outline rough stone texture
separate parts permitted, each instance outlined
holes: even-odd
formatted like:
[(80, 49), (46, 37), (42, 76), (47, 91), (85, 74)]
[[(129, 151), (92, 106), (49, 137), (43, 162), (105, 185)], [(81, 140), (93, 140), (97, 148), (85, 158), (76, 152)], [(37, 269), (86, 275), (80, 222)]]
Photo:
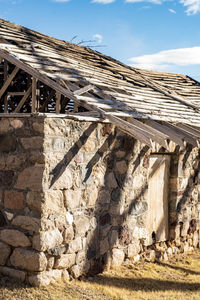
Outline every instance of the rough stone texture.
[(7, 244), (0, 242), (0, 265), (3, 265), (1, 266), (5, 265), (8, 258), (11, 252), (11, 249)]
[(33, 248), (39, 251), (45, 251), (55, 247), (61, 245), (63, 241), (63, 239), (62, 235), (58, 229), (55, 229), (55, 230), (43, 232), (41, 232), (33, 237), (33, 241), (32, 242)]
[(82, 242), (81, 237), (77, 237), (76, 239), (72, 240), (69, 244), (68, 253), (75, 253), (81, 250), (82, 250)]
[[(34, 285), (48, 284), (65, 273), (72, 276), (77, 277), (87, 273), (89, 269), (94, 274), (103, 270), (103, 264), (110, 261), (112, 266), (119, 266), (125, 258), (130, 257), (136, 262), (143, 257), (148, 261), (158, 260), (162, 261), (168, 259), (172, 255), (189, 251), (199, 246), (200, 236), (200, 212), (199, 195), (200, 189), (199, 160), (199, 149), (189, 147), (180, 153), (177, 151), (171, 154), (171, 160), (169, 184), (169, 216), (170, 242), (156, 243), (152, 239), (152, 232), (148, 232), (148, 181), (151, 149), (111, 126), (108, 133), (103, 124), (76, 121), (65, 118), (54, 118), (30, 117), (17, 119), (16, 118), (0, 119), (0, 134), (2, 138), (0, 144), (0, 238), (4, 229), (8, 231), (10, 235), (4, 233), (0, 243), (4, 245), (5, 257), (1, 256), (2, 263), (9, 267), (14, 260), (16, 273), (28, 269), (27, 279)], [(8, 245), (12, 246), (13, 253), (9, 261)], [(39, 261), (33, 266), (27, 269), (27, 265), (32, 261)], [(19, 235), (19, 240), (15, 234), (11, 234), (12, 230)], [(28, 248), (20, 251), (15, 247)], [(8, 143), (1, 142), (7, 139)]]
[(22, 192), (12, 191), (5, 191), (4, 201), (4, 205), (6, 209), (16, 210), (25, 208), (24, 207), (24, 194)]
[(55, 283), (55, 281), (61, 279), (62, 277), (62, 271), (60, 270), (50, 270), (52, 271), (41, 272), (40, 274), (36, 275), (29, 276), (28, 279), (29, 283), (33, 286), (38, 287), (48, 285), (51, 283)]
[(14, 226), (30, 231), (36, 232), (40, 232), (39, 231), (41, 227), (40, 223), (41, 223), (40, 219), (32, 218), (34, 217), (22, 216), (16, 216), (13, 220), (11, 224)]
[(81, 197), (82, 195), (81, 190), (68, 190), (64, 191), (65, 207), (68, 209), (73, 209), (79, 207), (81, 201)]
[(85, 235), (88, 230), (90, 226), (90, 220), (85, 216), (79, 216), (75, 217), (74, 221), (75, 227), (75, 231), (76, 235), (85, 236)]
[(76, 256), (74, 252), (73, 254), (65, 254), (61, 255), (61, 257), (56, 260), (55, 265), (54, 267), (58, 269), (62, 269), (64, 268), (68, 269), (74, 265), (75, 264), (75, 260)]
[(43, 173), (44, 171), (45, 166), (43, 165), (34, 165), (36, 166), (26, 168), (19, 174), (16, 186), (14, 186), (18, 189), (27, 190), (25, 189), (30, 189), (34, 191), (38, 191), (42, 190)]
[(15, 267), (20, 269), (34, 272), (37, 271), (41, 271), (45, 270), (47, 265), (47, 261), (46, 257), (43, 253), (31, 250), (28, 250), (20, 248), (16, 248), (12, 254), (10, 258), (11, 265)]
[(27, 247), (31, 246), (31, 243), (27, 236), (23, 233), (17, 230), (11, 229), (4, 229), (0, 231), (0, 240), (14, 247)]
[(123, 262), (125, 257), (124, 251), (119, 249), (113, 249), (112, 252), (112, 267), (116, 267), (120, 266)]
[(20, 281), (23, 281), (21, 282), (25, 281), (26, 274), (27, 273), (19, 270), (17, 270), (13, 268), (8, 267), (4, 267), (0, 266), (0, 273), (6, 276), (8, 276)]
[(68, 243), (72, 241), (74, 237), (74, 230), (72, 225), (68, 225), (65, 230), (63, 235), (63, 239), (64, 243), (68, 244)]

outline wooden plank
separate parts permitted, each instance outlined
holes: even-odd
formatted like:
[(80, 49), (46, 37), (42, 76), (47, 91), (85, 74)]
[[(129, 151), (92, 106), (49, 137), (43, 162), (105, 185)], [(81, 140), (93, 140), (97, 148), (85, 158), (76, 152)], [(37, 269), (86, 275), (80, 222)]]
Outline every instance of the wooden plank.
[(168, 240), (168, 218), (169, 220), (168, 213), (168, 192), (169, 188), (168, 184), (169, 180), (170, 156), (168, 155), (152, 155), (150, 158), (149, 181), (148, 190), (148, 203), (147, 224), (146, 224), (149, 231), (149, 236), (152, 241), (150, 239), (150, 243), (157, 241), (164, 241)]
[(58, 92), (56, 92), (56, 113), (59, 114), (60, 112), (60, 108), (61, 108), (60, 104), (61, 98), (61, 94)]
[(199, 139), (200, 139), (200, 128), (198, 131), (197, 129), (185, 124), (180, 123), (176, 124), (176, 125), (190, 134), (195, 137)]
[(32, 110), (31, 108), (32, 113), (36, 113), (37, 101), (36, 88), (37, 90), (37, 79), (33, 77), (32, 82)]
[(31, 85), (25, 93), (23, 97), (16, 108), (13, 113), (18, 113), (24, 104), (25, 102), (31, 94), (32, 88), (32, 87)]
[(168, 146), (167, 139), (169, 139), (169, 136), (159, 131), (154, 128), (143, 123), (142, 122), (132, 118), (129, 118), (128, 121), (133, 124), (139, 127), (140, 128), (145, 130), (149, 132), (153, 135), (152, 140), (153, 140), (157, 143), (162, 146), (166, 149), (168, 149)]
[(8, 92), (7, 94), (10, 96), (24, 96), (26, 92)]
[(16, 66), (13, 71), (9, 77), (7, 79), (2, 87), (0, 91), (0, 99), (1, 99), (3, 95), (14, 78), (19, 70), (18, 66), (17, 68)]
[(182, 147), (185, 147), (186, 145), (183, 140), (183, 139), (179, 137), (175, 131), (170, 128), (166, 126), (160, 124), (151, 119), (147, 119), (149, 120), (145, 120), (145, 123), (150, 126), (161, 132), (162, 132), (167, 135), (169, 136), (170, 140), (174, 141), (176, 144)]
[(69, 91), (65, 88), (60, 85), (53, 80), (49, 79), (50, 78), (43, 74), (42, 74), (38, 71), (34, 69), (28, 65), (12, 56), (4, 50), (0, 49), (0, 56), (5, 59), (6, 59), (11, 63), (15, 65), (19, 68), (28, 73), (42, 82), (53, 89), (57, 90), (59, 92), (69, 98), (76, 100), (75, 95)]
[(181, 137), (183, 138), (181, 139), (183, 139), (190, 144), (195, 147), (198, 147), (197, 140), (194, 138), (192, 136), (182, 129), (174, 125), (167, 122), (166, 125), (173, 130), (174, 130), (174, 132)]
[(94, 87), (94, 86), (90, 84), (88, 85), (87, 85), (84, 87), (80, 89), (75, 91), (74, 94), (74, 95), (79, 96), (95, 88)]

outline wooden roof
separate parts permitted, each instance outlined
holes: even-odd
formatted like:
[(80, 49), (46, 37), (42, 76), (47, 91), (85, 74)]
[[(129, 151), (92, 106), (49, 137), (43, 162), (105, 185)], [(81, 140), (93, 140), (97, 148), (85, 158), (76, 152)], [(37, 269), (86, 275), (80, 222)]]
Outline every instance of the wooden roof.
[[(200, 126), (200, 83), (184, 75), (171, 73), (142, 70), (127, 66), (111, 58), (91, 49), (56, 39), (0, 19), (0, 54), (4, 75), (0, 92), (0, 102), (2, 100), (8, 87), (20, 69), (31, 76), (32, 84), (21, 92), (22, 99), (16, 102), (15, 108), (8, 110), (8, 100), (3, 105), (4, 112), (26, 112), (22, 109), (29, 97), (33, 113), (43, 112), (45, 103), (56, 97), (55, 112), (61, 113), (61, 95), (65, 107), (65, 99), (72, 100), (78, 105), (95, 112), (99, 117), (107, 119), (125, 131), (149, 145), (154, 141), (164, 145), (172, 132), (176, 135), (173, 139), (177, 144), (182, 145), (184, 139), (195, 145), (198, 133), (189, 125)], [(56, 96), (48, 91), (46, 97), (42, 94), (39, 104), (35, 105), (37, 81), (39, 81), (56, 92)], [(5, 77), (5, 61), (15, 66)], [(165, 125), (155, 121), (166, 122)], [(12, 90), (7, 93), (12, 96)], [(184, 138), (180, 135), (184, 133)], [(159, 131), (160, 135), (156, 136)]]

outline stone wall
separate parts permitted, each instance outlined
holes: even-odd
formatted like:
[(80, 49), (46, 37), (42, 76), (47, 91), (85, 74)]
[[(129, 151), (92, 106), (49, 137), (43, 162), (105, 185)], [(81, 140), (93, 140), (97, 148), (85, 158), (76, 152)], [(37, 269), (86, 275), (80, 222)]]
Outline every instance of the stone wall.
[(149, 157), (151, 152), (147, 147), (108, 124), (75, 121), (57, 117), (51, 118), (31, 117), (18, 119), (2, 118), (0, 122), (0, 249), (3, 254), (0, 259), (0, 272), (4, 274), (14, 276), (27, 281), (33, 285), (48, 284), (59, 278), (79, 277), (84, 274), (95, 274), (110, 266), (119, 266), (124, 260), (132, 258), (136, 261), (142, 257), (148, 260), (165, 259), (170, 255), (189, 250), (198, 245), (199, 237), (198, 170), (199, 158), (198, 149), (189, 149), (184, 153), (173, 153), (171, 161), (169, 196), (169, 215), (170, 233), (169, 242), (155, 243), (150, 245), (153, 237), (149, 235), (147, 222), (148, 206), (148, 185)]

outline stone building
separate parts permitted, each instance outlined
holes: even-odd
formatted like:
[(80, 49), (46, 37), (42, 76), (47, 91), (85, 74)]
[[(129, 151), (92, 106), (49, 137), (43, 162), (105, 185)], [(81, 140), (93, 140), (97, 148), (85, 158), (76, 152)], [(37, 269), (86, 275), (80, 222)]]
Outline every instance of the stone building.
[(185, 75), (148, 71), (132, 68), (93, 50), (55, 39), (0, 19), (0, 254), (0, 272), (35, 285), (48, 284), (62, 277), (79, 277), (85, 274), (95, 274), (111, 266), (118, 266), (128, 259), (138, 260), (142, 257), (150, 261), (155, 259), (164, 260), (173, 255), (194, 249), (199, 246), (200, 232), (199, 224), (200, 205), (199, 196), (200, 184), (199, 163), (200, 87), (199, 83)]

